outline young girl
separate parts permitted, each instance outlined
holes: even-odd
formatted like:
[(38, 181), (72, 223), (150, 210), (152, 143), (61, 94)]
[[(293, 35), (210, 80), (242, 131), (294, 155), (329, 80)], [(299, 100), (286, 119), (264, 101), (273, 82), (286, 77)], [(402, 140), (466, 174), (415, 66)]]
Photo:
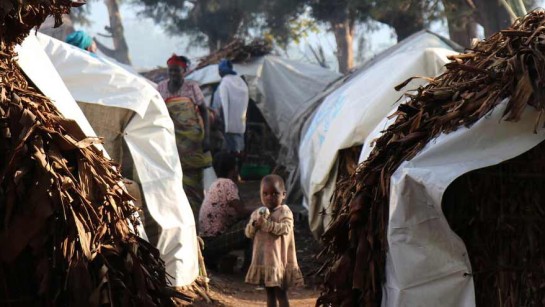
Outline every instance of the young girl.
[(289, 207), (282, 204), (286, 196), (285, 185), (283, 179), (276, 175), (268, 175), (262, 179), (260, 192), (262, 203), (268, 210), (261, 208), (254, 211), (245, 230), (246, 236), (254, 239), (252, 262), (246, 276), (246, 282), (252, 284), (264, 284), (266, 288), (268, 307), (276, 307), (278, 302), (281, 307), (289, 306), (289, 303), (286, 290), (290, 287), (303, 285), (303, 278), (297, 262), (293, 226), (293, 215)]

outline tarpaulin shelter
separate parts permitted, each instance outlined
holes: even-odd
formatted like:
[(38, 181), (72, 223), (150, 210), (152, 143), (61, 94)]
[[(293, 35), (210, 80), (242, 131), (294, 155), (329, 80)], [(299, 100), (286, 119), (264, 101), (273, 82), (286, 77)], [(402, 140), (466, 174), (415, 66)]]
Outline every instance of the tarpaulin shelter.
[[(542, 53), (545, 10), (536, 10), (517, 20), (508, 28), (476, 44), (469, 50), (461, 54), (450, 56), (447, 71), (423, 86), (393, 113), (376, 126), (365, 141), (358, 169), (346, 184), (336, 190), (334, 203), (336, 214), (324, 237), (331, 260), (325, 283), (326, 289), (318, 302), (322, 305), (442, 306), (535, 306), (543, 304), (543, 237), (545, 212), (543, 206), (543, 149), (545, 144), (543, 86), (541, 72), (545, 66)], [(342, 281), (335, 277), (345, 271)]]
[[(328, 69), (315, 65), (282, 58), (274, 55), (267, 55), (254, 58), (246, 63), (234, 63), (234, 70), (245, 78), (249, 86), (250, 98), (253, 100), (281, 145), (288, 146), (293, 144), (287, 144), (289, 137), (293, 132), (293, 128), (290, 124), (295, 114), (310, 107), (308, 103), (312, 103), (312, 98), (320, 93), (332, 82), (339, 78), (339, 74)], [(215, 64), (204, 67), (189, 74), (186, 78), (197, 81), (202, 86), (217, 84), (221, 79), (218, 73), (218, 68)]]
[[(507, 103), (506, 101), (469, 128), (462, 128), (450, 134), (442, 134), (427, 146), (412, 159), (401, 164), (391, 177), (391, 182), (388, 227), (388, 240), (389, 252), (386, 259), (386, 283), (383, 288), (384, 293), (383, 306), (398, 306), (402, 305), (421, 306), (427, 305), (456, 306), (475, 306), (475, 296), (473, 279), (468, 277), (472, 270), (468, 253), (463, 242), (457, 234), (452, 231), (442, 211), (443, 196), (451, 183), (460, 176), (471, 171), (500, 163), (524, 153), (545, 140), (545, 133), (542, 129), (537, 135), (532, 132), (539, 115), (530, 109), (525, 111), (520, 121), (515, 123), (502, 120)], [(384, 127), (377, 128), (367, 139), (362, 152), (361, 161), (366, 160), (373, 147), (370, 141), (380, 136)]]
[[(87, 52), (42, 34), (38, 34), (38, 40), (45, 51), (72, 95), (77, 100), (90, 122), (96, 126), (99, 136), (106, 136), (106, 146), (114, 159), (125, 162), (130, 155), (137, 174), (137, 181), (142, 187), (143, 194), (148, 211), (161, 228), (157, 240), (157, 246), (165, 263), (167, 271), (174, 279), (172, 283), (176, 286), (190, 285), (198, 275), (198, 248), (194, 218), (182, 186), (182, 172), (174, 137), (174, 128), (165, 105), (158, 92), (143, 78), (129, 72), (108, 60), (93, 56)], [(131, 154), (123, 151), (123, 141)]]
[[(321, 102), (315, 112), (307, 119), (301, 132), (298, 150), (299, 164), (299, 178), (304, 197), (304, 205), (309, 211), (309, 221), (310, 227), (315, 236), (319, 237), (330, 222), (329, 206), (337, 178), (338, 151), (362, 144), (369, 134), (385, 116), (397, 106), (401, 94), (393, 88), (411, 76), (434, 76), (440, 73), (447, 60), (447, 55), (453, 54), (458, 45), (429, 31), (421, 31), (409, 37), (398, 44), (382, 52), (359, 69), (327, 91), (323, 97), (317, 97)], [(416, 79), (410, 87), (416, 87), (426, 81)]]

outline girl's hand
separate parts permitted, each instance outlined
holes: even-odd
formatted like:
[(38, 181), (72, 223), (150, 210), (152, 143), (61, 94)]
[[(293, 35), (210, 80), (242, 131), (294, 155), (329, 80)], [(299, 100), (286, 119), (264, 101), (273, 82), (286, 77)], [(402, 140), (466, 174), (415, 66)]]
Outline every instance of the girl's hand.
[(256, 221), (255, 219), (254, 226), (257, 228), (259, 228), (264, 224), (265, 220), (261, 215)]

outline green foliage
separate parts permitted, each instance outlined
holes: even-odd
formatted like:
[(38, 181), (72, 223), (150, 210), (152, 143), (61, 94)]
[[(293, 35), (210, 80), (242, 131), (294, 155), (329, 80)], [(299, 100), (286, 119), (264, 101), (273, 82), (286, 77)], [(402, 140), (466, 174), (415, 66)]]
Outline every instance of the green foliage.
[[(395, 28), (400, 24), (410, 22), (413, 24), (417, 24), (423, 28), (433, 21), (443, 17), (443, 11), (438, 0), (378, 0), (373, 2), (370, 15), (376, 20), (392, 26)], [(407, 24), (407, 26), (411, 26), (411, 24)]]
[(351, 26), (358, 22), (365, 22), (374, 19), (391, 25), (417, 21), (419, 27), (439, 17), (437, 4), (440, 0), (190, 0), (129, 0), (134, 4), (141, 8), (141, 15), (152, 18), (172, 35), (188, 34), (193, 38), (195, 43), (203, 44), (207, 42), (211, 51), (219, 46), (228, 42), (237, 36), (262, 36), (276, 42), (279, 46), (284, 47), (291, 41), (297, 42), (313, 31), (317, 31), (317, 23), (327, 23), (331, 25), (349, 20)]
[(141, 14), (154, 19), (156, 23), (161, 25), (172, 35), (190, 34), (198, 42), (202, 43), (207, 41), (211, 50), (232, 40), (235, 36), (243, 34), (249, 35), (252, 30), (262, 35), (266, 35), (282, 44), (299, 35), (303, 26), (298, 26), (296, 17), (302, 13), (304, 8), (300, 0), (276, 0), (272, 1), (260, 0), (196, 0), (192, 1), (182, 0), (131, 0), (133, 4), (141, 5)]
[(262, 5), (260, 8), (260, 16), (264, 21), (263, 25), (265, 37), (268, 37), (277, 43), (280, 47), (285, 48), (289, 41), (293, 40), (297, 41), (306, 36), (308, 31), (314, 31), (318, 28), (313, 20), (302, 16), (305, 10), (304, 1), (300, 0), (262, 0)]
[(175, 35), (183, 32), (198, 35), (199, 33), (197, 25), (194, 17), (190, 17), (190, 13), (195, 9), (195, 5), (187, 1), (183, 0), (132, 0), (132, 3), (141, 5), (141, 15), (152, 18), (156, 23), (164, 27), (168, 33)]
[(369, 0), (227, 0), (130, 0), (133, 4), (138, 5), (141, 9), (140, 13), (144, 16), (153, 18), (156, 23), (161, 25), (170, 35), (179, 35), (186, 34), (192, 37), (194, 43), (203, 44), (207, 42), (211, 51), (219, 46), (228, 42), (237, 36), (261, 36), (275, 43), (284, 49), (290, 41), (298, 42), (312, 32), (318, 32), (318, 22), (342, 21), (348, 18), (353, 22), (368, 20), (371, 11), (377, 2)]

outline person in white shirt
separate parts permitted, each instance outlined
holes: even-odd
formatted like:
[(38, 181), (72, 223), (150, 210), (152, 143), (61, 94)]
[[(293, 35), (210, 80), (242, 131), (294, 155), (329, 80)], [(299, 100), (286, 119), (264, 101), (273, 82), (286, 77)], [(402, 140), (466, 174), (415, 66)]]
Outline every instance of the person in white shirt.
[(223, 149), (229, 152), (240, 154), (244, 151), (244, 136), (246, 129), (246, 116), (249, 99), (249, 93), (247, 84), (233, 69), (232, 63), (228, 60), (222, 60), (218, 67), (219, 73), (222, 78), (217, 90), (214, 101), (214, 107), (218, 108), (222, 114), (224, 139)]

